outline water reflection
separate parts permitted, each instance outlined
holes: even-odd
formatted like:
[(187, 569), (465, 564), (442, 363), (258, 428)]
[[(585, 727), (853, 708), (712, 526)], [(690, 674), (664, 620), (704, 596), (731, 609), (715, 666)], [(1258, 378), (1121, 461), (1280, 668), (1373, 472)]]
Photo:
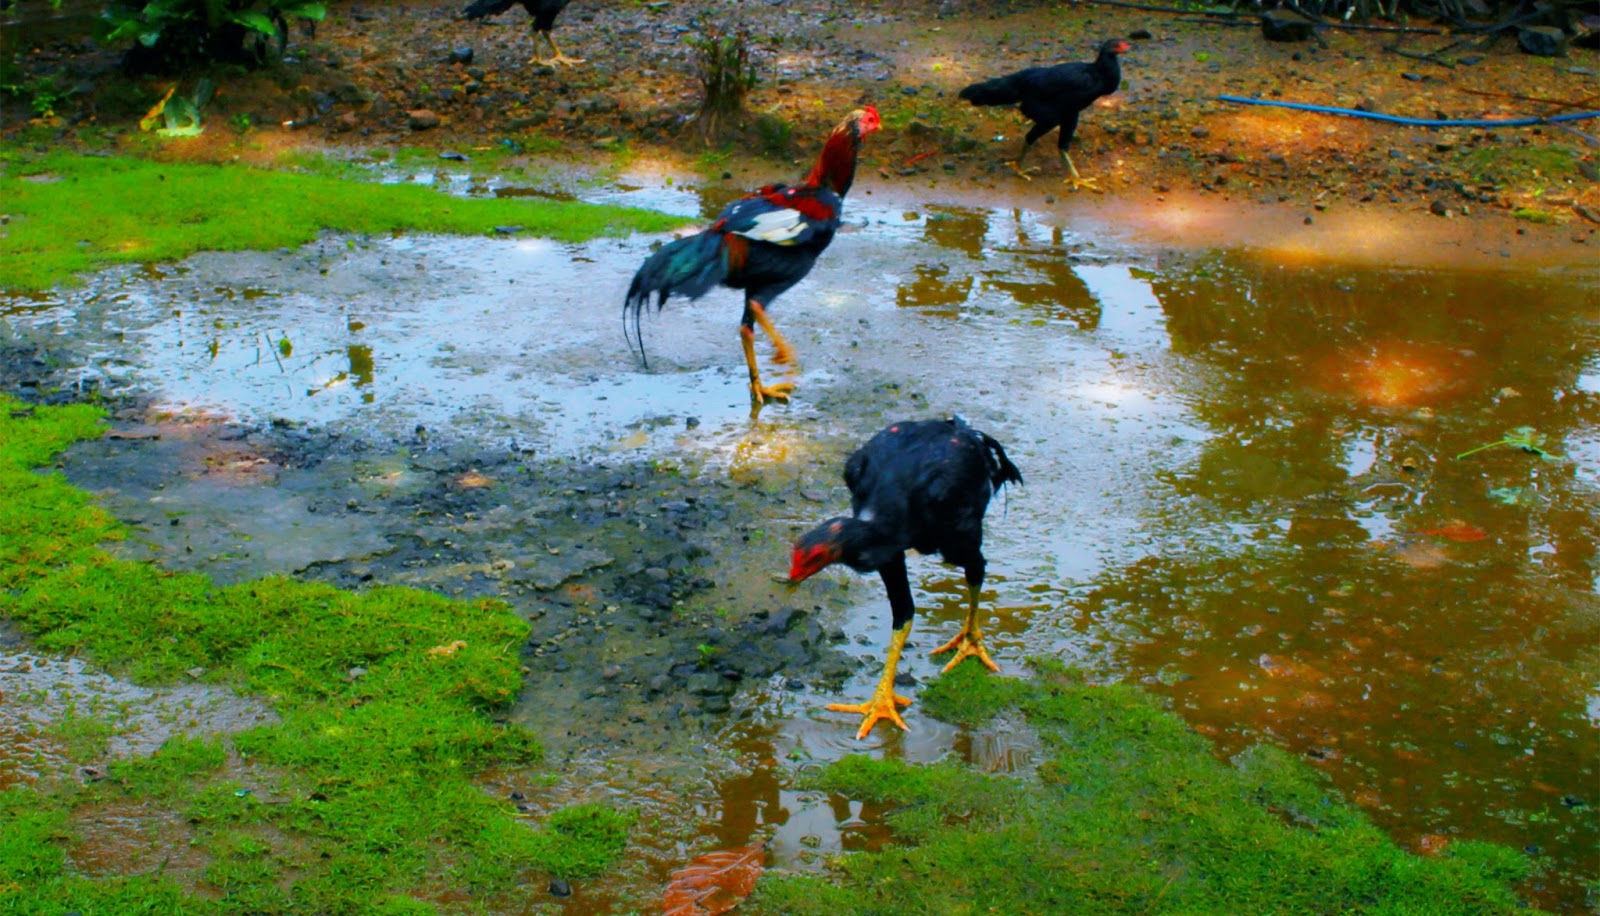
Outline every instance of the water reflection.
[[(702, 461), (764, 497), (705, 538), (712, 549), (757, 530), (751, 546), (708, 550), (710, 602), (734, 615), (754, 610), (737, 583), (782, 567), (784, 531), (835, 511), (840, 457), (872, 430), (904, 416), (960, 411), (1003, 438), (1029, 482), (989, 512), (987, 626), (1008, 676), (1027, 654), (1057, 654), (1101, 677), (1139, 681), (1160, 692), (1225, 751), (1266, 739), (1312, 760), (1402, 840), (1433, 832), (1535, 848), (1552, 869), (1541, 904), (1574, 906), (1600, 834), (1591, 806), (1600, 751), (1594, 658), (1600, 642), (1600, 381), (1600, 276), (1288, 267), (1231, 252), (1192, 257), (1108, 250), (1033, 212), (933, 207), (889, 213), (851, 200), (850, 229), (779, 307), (806, 366), (796, 401), (750, 421), (736, 339), (737, 294), (720, 292), (647, 319), (652, 371), (628, 357), (617, 319), (622, 290), (653, 238), (568, 247), (526, 240), (334, 240), (285, 255), (203, 256), (161, 278), (122, 274), (50, 301), (6, 300), (6, 325), (83, 345), (79, 371), (170, 390), (241, 413), (407, 433), (420, 424), (500, 449), (515, 441), (545, 459), (592, 446), (621, 461)], [(772, 718), (733, 775), (695, 795), (697, 834), (660, 854), (664, 874), (697, 852), (771, 835), (782, 858), (796, 861), (873, 837), (870, 807), (801, 787), (809, 767), (861, 752), (924, 762), (957, 755), (993, 772), (1026, 772), (1034, 756), (1015, 721), (968, 733), (911, 711), (911, 734), (881, 728), (859, 743), (848, 717), (818, 711), (830, 699), (860, 700), (878, 669), (889, 618), (880, 590), (871, 585), (808, 594), (867, 656), (860, 679), (832, 695), (757, 695), (750, 707)], [(920, 612), (903, 670), (922, 681), (939, 669), (925, 654), (960, 622), (964, 592), (959, 575), (919, 560), (914, 574)], [(655, 189), (622, 194), (710, 219), (740, 189)], [(1505, 447), (1456, 458), (1519, 427), (1535, 428), (1564, 463)], [(273, 290), (270, 304), (220, 290)], [(615, 794), (639, 785), (629, 770)]]
[[(1325, 270), (1288, 272), (1266, 265), (1215, 257), (1153, 279), (1176, 350), (1207, 365), (1191, 409), (1213, 432), (1194, 457), (1163, 475), (1169, 493), (1145, 519), (1165, 546), (1153, 555), (1096, 578), (1086, 612), (1121, 635), (1115, 651), (1129, 671), (1162, 672), (1150, 683), (1174, 696), (1187, 716), (1233, 748), (1265, 735), (1333, 768), (1343, 784), (1384, 823), (1406, 836), (1457, 831), (1532, 848), (1570, 868), (1593, 853), (1595, 825), (1561, 806), (1559, 799), (1595, 782), (1599, 748), (1580, 701), (1592, 678), (1600, 521), (1590, 509), (1596, 496), (1571, 467), (1508, 448), (1457, 461), (1456, 454), (1517, 427), (1535, 427), (1556, 444), (1596, 421), (1594, 406), (1573, 395), (1597, 333), (1576, 317), (1579, 292), (1563, 293), (1505, 277)], [(1543, 302), (1506, 321), (1504, 302)]]

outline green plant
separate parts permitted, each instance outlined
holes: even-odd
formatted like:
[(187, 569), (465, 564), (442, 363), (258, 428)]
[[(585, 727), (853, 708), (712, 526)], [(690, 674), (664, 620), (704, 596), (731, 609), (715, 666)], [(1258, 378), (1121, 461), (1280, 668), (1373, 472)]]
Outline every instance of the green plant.
[(749, 31), (741, 23), (728, 26), (706, 25), (702, 36), (686, 39), (694, 51), (696, 74), (701, 83), (703, 92), (701, 107), (697, 117), (703, 133), (708, 139), (719, 135), (743, 115), (745, 97), (759, 82), (751, 57)]
[(8, 60), (0, 69), (0, 92), (24, 101), (36, 118), (49, 118), (54, 116), (56, 105), (71, 94), (71, 90), (57, 85), (54, 75), (49, 75), (28, 79), (13, 61)]
[(1502, 445), (1512, 446), (1532, 454), (1536, 454), (1548, 461), (1564, 461), (1565, 457), (1547, 452), (1541, 446), (1545, 436), (1530, 427), (1520, 427), (1506, 431), (1505, 437), (1500, 440), (1473, 448), (1456, 455), (1456, 460)]
[(281, 55), (286, 42), (288, 25), (294, 21), (320, 22), (326, 15), (325, 5), (317, 0), (152, 0), (142, 3), (135, 0), (115, 0), (102, 14), (98, 38), (109, 43), (132, 41), (124, 66), (136, 71), (169, 72), (189, 66), (225, 62), (253, 65), (263, 62), (273, 44)]

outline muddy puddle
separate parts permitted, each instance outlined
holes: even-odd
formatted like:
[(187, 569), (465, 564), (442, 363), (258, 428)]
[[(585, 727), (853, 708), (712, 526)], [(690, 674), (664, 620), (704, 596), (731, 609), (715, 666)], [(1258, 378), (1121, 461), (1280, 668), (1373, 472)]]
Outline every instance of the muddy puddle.
[[(851, 739), (857, 722), (820, 706), (867, 695), (888, 635), (888, 610), (877, 582), (831, 571), (795, 590), (777, 582), (796, 532), (848, 505), (838, 471), (849, 449), (892, 420), (959, 413), (1004, 442), (1028, 481), (990, 507), (989, 645), (1008, 676), (1030, 655), (1058, 656), (1104, 680), (1134, 680), (1165, 696), (1225, 754), (1262, 740), (1303, 755), (1403, 843), (1422, 849), (1439, 837), (1488, 839), (1525, 850), (1549, 869), (1527, 889), (1539, 905), (1576, 912), (1596, 868), (1600, 615), (1600, 268), (1391, 269), (1246, 251), (1167, 250), (1109, 239), (1117, 228), (1027, 209), (879, 202), (862, 192), (829, 254), (772, 312), (798, 353), (796, 402), (750, 415), (730, 291), (645, 318), (646, 372), (623, 340), (619, 302), (652, 238), (569, 245), (537, 240), (330, 237), (298, 251), (196, 256), (176, 266), (107, 273), (47, 298), (0, 298), (0, 331), (38, 383), (126, 394), (116, 437), (74, 447), (64, 469), (138, 530), (122, 551), (230, 580), (288, 571), (353, 587), (380, 581), (507, 599), (533, 623), (528, 691), (512, 717), (539, 730), (562, 777), (554, 787), (496, 773), (485, 786), (539, 807), (607, 797), (642, 811), (641, 852), (604, 886), (576, 887), (571, 912), (625, 910), (694, 854), (769, 838), (769, 863), (792, 868), (886, 840), (870, 806), (799, 788), (806, 769), (854, 752), (934, 761), (954, 754), (995, 772), (1029, 772), (1038, 749), (1016, 721), (969, 733), (909, 712), (912, 731)], [(925, 655), (959, 625), (961, 574), (923, 559), (913, 564), (920, 613), (903, 668), (910, 693), (938, 670)], [(582, 189), (580, 196), (706, 216), (727, 194), (646, 185)], [(1516, 431), (1562, 461), (1503, 445), (1455, 458)]]

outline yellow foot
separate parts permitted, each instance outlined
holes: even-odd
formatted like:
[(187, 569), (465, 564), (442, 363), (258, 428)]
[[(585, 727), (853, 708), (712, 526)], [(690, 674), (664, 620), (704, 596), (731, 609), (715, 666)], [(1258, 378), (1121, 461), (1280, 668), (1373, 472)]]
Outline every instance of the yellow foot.
[(575, 65), (585, 63), (587, 59), (582, 59), (570, 57), (563, 54), (559, 54), (545, 62), (552, 64), (567, 65)]
[(794, 358), (794, 352), (792, 348), (786, 344), (781, 345), (776, 345), (774, 349), (773, 361), (780, 364), (788, 364), (792, 362)]
[(857, 740), (864, 739), (879, 720), (888, 719), (905, 732), (910, 730), (898, 712), (898, 708), (910, 706), (911, 699), (891, 693), (886, 695), (875, 693), (872, 699), (862, 704), (829, 704), (826, 709), (833, 711), (862, 714), (865, 718), (856, 736)]
[(997, 664), (992, 661), (980, 639), (971, 638), (967, 629), (963, 629), (957, 636), (941, 647), (932, 651), (929, 655), (937, 655), (954, 650), (957, 655), (947, 663), (942, 670), (947, 673), (966, 657), (976, 657), (991, 671), (998, 673), (1000, 670)]
[(1087, 190), (1099, 193), (1103, 193), (1103, 189), (1098, 186), (1097, 179), (1092, 177), (1086, 178), (1075, 176), (1065, 178), (1064, 183), (1070, 191)]
[(768, 386), (752, 381), (750, 385), (752, 396), (752, 403), (757, 406), (776, 401), (787, 403), (794, 387), (793, 383), (784, 382)]
[(1008, 163), (1012, 171), (1017, 175), (1027, 181), (1031, 181), (1033, 175), (1039, 169), (1024, 169), (1015, 162)]

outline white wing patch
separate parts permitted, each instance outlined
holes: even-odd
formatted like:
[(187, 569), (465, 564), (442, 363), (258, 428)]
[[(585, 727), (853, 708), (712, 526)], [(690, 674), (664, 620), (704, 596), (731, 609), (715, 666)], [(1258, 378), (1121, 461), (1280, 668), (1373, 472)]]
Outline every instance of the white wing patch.
[(737, 234), (750, 238), (774, 244), (793, 244), (796, 238), (806, 232), (810, 227), (801, 213), (794, 209), (784, 208), (763, 213), (754, 218), (752, 227)]

